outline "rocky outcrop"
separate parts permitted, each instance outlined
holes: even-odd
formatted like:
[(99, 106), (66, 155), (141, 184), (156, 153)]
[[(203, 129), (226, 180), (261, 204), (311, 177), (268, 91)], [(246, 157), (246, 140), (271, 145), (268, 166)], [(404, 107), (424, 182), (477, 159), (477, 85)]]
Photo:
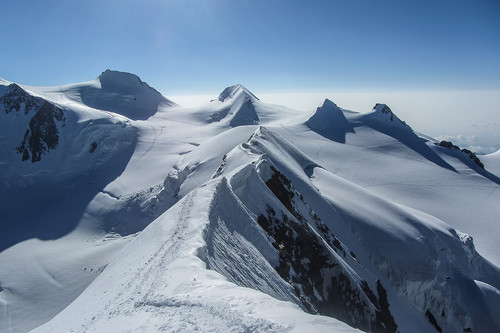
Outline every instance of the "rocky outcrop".
[(63, 124), (65, 122), (64, 111), (59, 107), (39, 97), (32, 96), (16, 84), (10, 84), (6, 94), (0, 98), (0, 103), (3, 103), (5, 113), (16, 112), (22, 112), (26, 115), (31, 117), (28, 127), (25, 131), (23, 140), (16, 148), (17, 153), (21, 155), (21, 159), (24, 161), (30, 160), (34, 163), (40, 161), (43, 154), (45, 154), (50, 150), (56, 149), (59, 143), (59, 123)]
[(449, 141), (442, 140), (439, 144), (439, 146), (450, 149), (455, 149), (460, 151), (464, 153), (469, 156), (469, 158), (473, 160), (476, 165), (483, 169), (484, 169), (484, 165), (476, 155), (476, 154), (469, 150), (470, 149), (461, 148)]
[[(359, 285), (332, 251), (343, 257), (347, 255), (346, 249), (314, 212), (309, 207), (310, 219), (301, 214), (295, 201), (301, 201), (303, 206), (308, 207), (301, 196), (293, 188), (290, 181), (275, 168), (271, 166), (272, 172), (272, 177), (265, 182), (268, 187), (295, 219), (289, 218), (287, 212), (277, 212), (271, 206), (267, 206), (266, 215), (262, 214), (258, 216), (258, 223), (268, 234), (273, 241), (273, 245), (279, 253), (279, 264), (275, 269), (285, 281), (291, 284), (297, 296), (309, 312), (332, 316), (363, 330), (378, 332), (397, 332), (397, 326), (390, 311), (385, 288), (377, 280), (377, 296), (365, 280)], [(311, 218), (321, 234), (316, 233), (311, 226)]]

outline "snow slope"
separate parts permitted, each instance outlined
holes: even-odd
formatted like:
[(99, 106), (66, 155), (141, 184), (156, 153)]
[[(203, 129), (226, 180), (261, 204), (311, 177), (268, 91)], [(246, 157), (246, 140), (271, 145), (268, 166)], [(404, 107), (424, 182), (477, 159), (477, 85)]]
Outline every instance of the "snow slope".
[(102, 73), (95, 79), (91, 81), (58, 87), (26, 87), (29, 89), (54, 102), (68, 105), (74, 103), (81, 104), (90, 108), (117, 113), (133, 120), (143, 120), (147, 119), (156, 113), (159, 108), (170, 107), (174, 107), (178, 105), (160, 94), (160, 93), (143, 81), (137, 76), (133, 74), (124, 72), (112, 71), (108, 69)]
[(485, 170), (479, 167), (467, 154), (440, 146), (435, 140), (415, 132), (382, 103), (366, 114), (344, 110), (328, 99), (311, 114), (264, 103), (241, 84), (226, 88), (217, 99), (195, 108), (184, 108), (168, 100), (131, 73), (106, 71), (94, 81), (59, 87), (27, 87), (0, 80), (1, 205), (0, 270), (0, 332), (51, 331), (333, 331), (413, 332), (430, 331), (455, 332), (494, 332), (500, 329), (496, 313), (500, 305), (499, 243), (500, 185), (494, 166), (494, 154), (484, 157)]
[(500, 177), (500, 149), (499, 151), (489, 154), (481, 156), (481, 160), (485, 163), (485, 168), (497, 176)]
[(34, 332), (53, 332), (62, 328), (80, 332), (123, 331), (216, 331), (288, 331), (292, 329), (299, 331), (312, 328), (320, 331), (335, 330), (349, 332), (354, 330), (336, 320), (308, 315), (290, 303), (279, 301), (263, 293), (237, 286), (213, 271), (206, 269), (202, 260), (197, 257), (197, 251), (204, 243), (202, 231), (208, 218), (205, 214), (211, 203), (211, 197), (217, 186), (213, 183), (201, 189), (194, 190), (175, 206), (160, 217), (135, 239), (79, 298), (52, 321)]

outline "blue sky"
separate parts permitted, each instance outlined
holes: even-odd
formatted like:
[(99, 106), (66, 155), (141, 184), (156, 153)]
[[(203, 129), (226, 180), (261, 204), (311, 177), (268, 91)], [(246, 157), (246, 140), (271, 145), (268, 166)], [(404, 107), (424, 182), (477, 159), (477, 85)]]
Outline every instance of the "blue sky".
[[(132, 72), (166, 95), (213, 94), (232, 84), (241, 83), (254, 92), (284, 93), (349, 92), (480, 91), (500, 92), (500, 0), (440, 1), (371, 1), (355, 0), (335, 1), (222, 0), (147, 1), (117, 0), (55, 1), (51, 0), (37, 1), (16, 0), (0, 2), (0, 21), (3, 27), (0, 57), (0, 78), (29, 85), (57, 85), (91, 80), (107, 68)], [(494, 122), (500, 110), (489, 104), (488, 109)]]

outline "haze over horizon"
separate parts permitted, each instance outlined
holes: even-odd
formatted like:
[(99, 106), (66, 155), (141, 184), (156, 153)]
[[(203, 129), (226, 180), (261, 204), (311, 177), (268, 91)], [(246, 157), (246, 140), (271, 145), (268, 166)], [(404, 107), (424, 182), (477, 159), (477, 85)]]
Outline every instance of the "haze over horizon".
[(368, 1), (320, 1), (312, 5), (294, 1), (241, 1), (235, 2), (190, 0), (186, 1), (97, 1), (75, 2), (51, 1), (18, 1), (0, 4), (0, 17), (6, 26), (16, 28), (2, 37), (9, 49), (0, 55), (0, 78), (28, 85), (59, 85), (91, 80), (107, 68), (134, 73), (166, 96), (186, 106), (202, 100), (199, 95), (215, 96), (227, 86), (240, 83), (267, 101), (306, 111), (314, 109), (325, 97), (334, 100), (339, 106), (361, 112), (368, 112), (376, 101), (386, 103), (416, 130), (437, 137), (447, 137), (478, 152), (488, 153), (500, 149), (500, 66), (498, 62), (500, 55), (500, 4), (495, 1), (457, 1), (406, 3), (395, 1), (374, 2)]

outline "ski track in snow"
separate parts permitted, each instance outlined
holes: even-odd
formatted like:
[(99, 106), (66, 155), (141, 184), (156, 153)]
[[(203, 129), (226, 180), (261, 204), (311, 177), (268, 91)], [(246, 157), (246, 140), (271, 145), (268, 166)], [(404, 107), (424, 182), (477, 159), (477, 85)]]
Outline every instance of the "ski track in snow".
[[(91, 324), (100, 317), (117, 315), (116, 310), (109, 311), (113, 309), (124, 309), (125, 312), (129, 308), (130, 304), (148, 304), (150, 296), (159, 289), (156, 272), (161, 271), (166, 271), (166, 267), (174, 260), (181, 246), (183, 238), (183, 232), (187, 227), (186, 220), (193, 206), (192, 198), (188, 195), (182, 204), (182, 208), (178, 218), (179, 223), (176, 223), (172, 232), (172, 237), (166, 238), (162, 245), (142, 264), (140, 268), (128, 274), (127, 278), (128, 282), (113, 299), (108, 301), (98, 315), (92, 318), (91, 322), (81, 328), (82, 332), (90, 331)], [(132, 295), (140, 295), (145, 286), (148, 286), (148, 293), (142, 297), (139, 301), (129, 296)], [(163, 285), (159, 287), (167, 287)]]
[[(158, 138), (162, 136), (164, 127), (160, 124), (156, 122), (152, 121), (148, 121), (148, 125), (149, 125), (154, 136), (150, 143), (149, 147), (143, 150), (140, 156), (134, 157), (134, 158), (133, 162), (132, 160), (129, 165), (131, 165), (135, 164), (139, 162), (152, 150), (156, 143)], [(160, 133), (158, 133), (156, 129), (155, 131), (155, 126), (156, 126), (160, 129)]]

